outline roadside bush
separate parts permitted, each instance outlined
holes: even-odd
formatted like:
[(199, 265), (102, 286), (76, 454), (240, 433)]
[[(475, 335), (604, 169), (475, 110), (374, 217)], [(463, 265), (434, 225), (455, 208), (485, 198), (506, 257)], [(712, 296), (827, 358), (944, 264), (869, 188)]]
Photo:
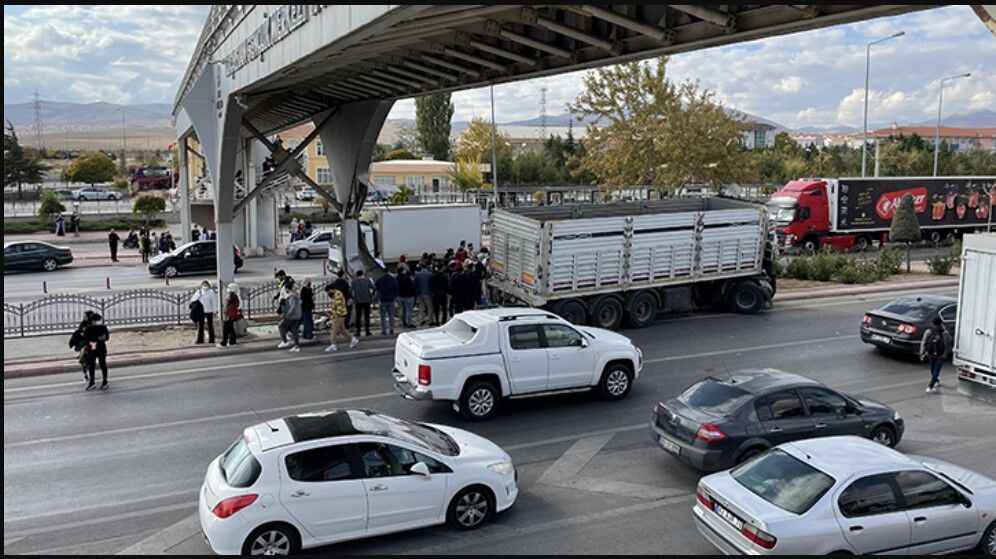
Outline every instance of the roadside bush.
[(854, 258), (841, 253), (835, 252), (828, 248), (824, 248), (811, 258), (809, 274), (809, 279), (817, 281), (831, 281), (836, 273), (841, 269), (849, 264), (853, 264)]
[[(114, 228), (118, 230), (138, 229), (144, 225), (144, 220), (140, 218), (114, 218), (90, 219), (83, 215), (80, 224), (80, 231), (104, 231)], [(50, 227), (36, 222), (4, 220), (4, 234), (28, 234), (38, 232), (51, 232)], [(155, 219), (150, 221), (149, 226), (154, 229), (159, 228), (164, 228), (166, 224), (164, 219)]]
[(879, 275), (884, 278), (893, 275), (899, 274), (901, 269), (902, 261), (902, 254), (899, 250), (889, 247), (882, 247), (879, 251), (876, 262), (879, 271)]
[(326, 217), (322, 210), (315, 211), (307, 213), (295, 211), (288, 213), (281, 212), (279, 216), (279, 223), (282, 225), (288, 225), (294, 219), (311, 221), (313, 224), (318, 223), (334, 223), (340, 221), (340, 217), (337, 211), (330, 209)]
[(859, 284), (872, 283), (881, 279), (880, 271), (877, 265), (872, 262), (852, 261), (840, 268), (836, 275), (839, 282), (846, 284)]
[(127, 179), (123, 178), (117, 178), (112, 182), (112, 187), (116, 189), (122, 190), (128, 187), (129, 183)]
[(784, 277), (794, 279), (808, 279), (810, 271), (810, 261), (809, 257), (799, 256), (791, 259), (785, 267), (785, 272)]
[(950, 251), (950, 257), (954, 264), (959, 264), (962, 252), (963, 246), (962, 239), (957, 239), (952, 245)]
[(779, 260), (774, 262), (775, 274), (776, 277), (787, 277), (787, 265), (783, 261)]
[(954, 259), (947, 257), (939, 257), (932, 258), (927, 260), (927, 264), (932, 274), (939, 275), (948, 275), (954, 263)]
[(4, 220), (4, 234), (27, 234), (42, 230), (37, 222), (31, 222), (23, 221), (17, 222)]

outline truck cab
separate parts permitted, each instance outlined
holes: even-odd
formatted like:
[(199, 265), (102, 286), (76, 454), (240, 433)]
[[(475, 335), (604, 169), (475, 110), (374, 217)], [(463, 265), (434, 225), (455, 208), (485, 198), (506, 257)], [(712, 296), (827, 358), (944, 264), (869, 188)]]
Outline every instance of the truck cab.
[(779, 242), (783, 246), (794, 246), (798, 245), (807, 250), (813, 251), (819, 248), (823, 236), (829, 231), (830, 225), (829, 217), (830, 213), (827, 182), (823, 180), (797, 180), (790, 182), (773, 194), (767, 205), (770, 223), (775, 227)]

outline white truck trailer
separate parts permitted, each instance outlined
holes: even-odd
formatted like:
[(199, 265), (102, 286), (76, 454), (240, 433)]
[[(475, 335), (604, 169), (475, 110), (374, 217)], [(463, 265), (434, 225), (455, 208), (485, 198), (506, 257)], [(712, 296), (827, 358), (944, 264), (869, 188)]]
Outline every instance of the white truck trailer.
[(953, 361), (958, 373), (959, 391), (996, 404), (996, 233), (965, 235), (963, 241)]
[(724, 302), (737, 312), (754, 313), (769, 305), (775, 292), (774, 264), (776, 246), (769, 232), (767, 215), (763, 206), (724, 198), (712, 197), (697, 199), (678, 199), (597, 205), (531, 207), (496, 211), (493, 215), (490, 286), (514, 301), (548, 309), (573, 323), (615, 330), (624, 319), (633, 327), (647, 326), (661, 311), (680, 311)]
[[(364, 209), (363, 216), (369, 218), (361, 221), (360, 229), (363, 241), (370, 254), (388, 264), (395, 262), (403, 254), (416, 260), (425, 252), (435, 252), (441, 255), (449, 247), (456, 248), (462, 239), (480, 248), (482, 225), (480, 208), (475, 204), (427, 204), (421, 205), (387, 206), (372, 206)], [(339, 237), (341, 230), (337, 227), (329, 247), (328, 257), (331, 265), (338, 266), (343, 262)]]

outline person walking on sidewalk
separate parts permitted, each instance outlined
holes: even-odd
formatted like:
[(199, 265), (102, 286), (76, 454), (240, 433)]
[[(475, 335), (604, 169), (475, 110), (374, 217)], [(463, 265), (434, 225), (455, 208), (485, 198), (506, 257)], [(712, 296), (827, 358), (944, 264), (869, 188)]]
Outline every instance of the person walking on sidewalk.
[(381, 335), (394, 334), (395, 310), (396, 302), (399, 293), (398, 282), (394, 275), (389, 270), (385, 270), (383, 274), (375, 282), (379, 305), (379, 314), (381, 331)]
[(405, 264), (399, 267), (397, 279), (400, 308), (400, 318), (402, 327), (409, 328), (416, 328), (413, 318), (414, 306), (417, 291), (413, 274)]
[(81, 366), (84, 380), (89, 381), (88, 371), (87, 354), (88, 344), (85, 338), (85, 333), (86, 329), (90, 324), (90, 319), (93, 314), (93, 311), (88, 310), (84, 312), (84, 317), (78, 327), (71, 336), (69, 342), (69, 346), (73, 351), (77, 352), (77, 359)]
[(351, 283), (351, 289), (354, 302), (356, 325), (356, 336), (359, 337), (361, 332), (361, 327), (365, 328), (365, 332), (366, 336), (371, 336), (370, 327), (370, 313), (374, 290), (374, 284), (361, 270), (357, 270), (356, 277)]
[(359, 337), (351, 335), (346, 325), (345, 321), (349, 313), (346, 301), (346, 295), (339, 289), (334, 287), (330, 284), (325, 288), (331, 300), (332, 304), (329, 315), (331, 319), (330, 344), (324, 351), (327, 352), (337, 352), (336, 338), (340, 335), (349, 340), (349, 347), (353, 349), (359, 342)]
[[(346, 302), (347, 308), (347, 313), (345, 317), (344, 324), (347, 329), (351, 327), (351, 308), (353, 304), (349, 280), (346, 279), (345, 270), (340, 268), (336, 272), (336, 279), (326, 286), (326, 293), (330, 288), (341, 291)], [(331, 301), (331, 294), (329, 294), (330, 298)]]
[(139, 238), (139, 248), (143, 264), (149, 262), (149, 256), (151, 251), (150, 244), (150, 240), (147, 233), (143, 232)]
[(282, 349), (290, 345), (289, 352), (299, 352), (299, 330), (301, 323), (302, 313), (300, 297), (295, 288), (293, 281), (289, 281), (284, 284), (282, 297), (280, 301), (280, 320), (278, 328), (282, 340), (276, 348)]
[(200, 344), (205, 343), (204, 336), (205, 324), (208, 332), (208, 343), (215, 344), (215, 334), (213, 322), (214, 316), (219, 310), (218, 297), (211, 288), (209, 281), (205, 280), (201, 283), (200, 289), (192, 296), (191, 302), (199, 302), (203, 308), (203, 314), (201, 320), (197, 321), (198, 329), (196, 344)]
[(108, 235), (108, 240), (111, 258), (111, 262), (118, 262), (117, 256), (118, 248), (118, 244), (120, 240), (120, 236), (119, 236), (112, 227)]
[(952, 337), (946, 329), (940, 317), (935, 317), (930, 328), (925, 331), (920, 346), (919, 353), (921, 360), (929, 360), (931, 377), (925, 393), (937, 393), (936, 387), (940, 385), (939, 376), (951, 344)]
[(303, 338), (306, 341), (314, 341), (314, 331), (313, 312), (315, 307), (314, 300), (314, 293), (311, 284), (311, 277), (305, 277), (302, 282), (302, 286), (300, 292), (302, 310)]
[(89, 377), (89, 383), (85, 390), (92, 390), (95, 386), (95, 374), (97, 363), (99, 362), (102, 374), (102, 383), (99, 389), (103, 390), (108, 387), (108, 372), (106, 360), (107, 352), (106, 342), (109, 338), (109, 330), (102, 322), (102, 316), (93, 312), (90, 316), (90, 322), (85, 331), (85, 339), (88, 345), (87, 350), (87, 361)]
[(235, 327), (235, 323), (243, 318), (240, 306), (240, 300), (238, 295), (239, 289), (237, 283), (230, 283), (227, 288), (228, 293), (224, 309), (222, 315), (222, 341), (216, 347), (221, 348), (237, 346)]

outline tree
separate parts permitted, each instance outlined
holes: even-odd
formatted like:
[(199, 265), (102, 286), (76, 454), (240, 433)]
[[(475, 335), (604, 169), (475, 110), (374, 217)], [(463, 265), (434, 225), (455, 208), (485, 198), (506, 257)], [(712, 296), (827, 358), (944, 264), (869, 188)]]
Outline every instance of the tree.
[(397, 132), (397, 139), (393, 147), (396, 149), (404, 149), (412, 153), (420, 153), (419, 144), (416, 130), (414, 126), (400, 126)]
[(372, 153), (371, 162), (376, 162), (385, 160), (386, 154), (393, 148), (388, 144), (376, 143)]
[(714, 94), (689, 81), (678, 84), (666, 79), (667, 57), (660, 57), (655, 64), (634, 62), (594, 70), (585, 76), (583, 90), (567, 109), (582, 117), (593, 117), (594, 122), (588, 124), (585, 141), (586, 155), (580, 159), (580, 169), (592, 172), (603, 189), (612, 189), (637, 184), (653, 184), (663, 193), (675, 192), (693, 179), (714, 184), (740, 181), (750, 177), (747, 154), (740, 146), (747, 126), (742, 118), (733, 116), (714, 100)]
[(911, 244), (920, 240), (921, 236), (919, 225), (915, 210), (913, 196), (907, 193), (901, 200), (899, 207), (893, 217), (889, 235), (890, 240), (898, 242), (905, 242), (907, 249), (906, 253), (907, 259), (907, 273), (911, 272), (910, 251)]
[(407, 203), (414, 192), (414, 190), (407, 186), (403, 185), (398, 188), (398, 190), (391, 194), (388, 199), (389, 204), (396, 205), (403, 205)]
[[(457, 160), (475, 161), (479, 163), (485, 161), (492, 162), (492, 126), (489, 120), (478, 117), (472, 119), (467, 129), (462, 132), (458, 139), (458, 146), (456, 152)], [(510, 164), (513, 160), (513, 148), (510, 138), (507, 134), (497, 133), (495, 137), (495, 143), (498, 159), (497, 163), (500, 177), (508, 177), (510, 169)]]
[(458, 158), (453, 167), (448, 173), (448, 177), (455, 186), (462, 191), (475, 190), (483, 189), (485, 185), (480, 167), (479, 161), (465, 158)]
[(103, 153), (88, 153), (76, 158), (69, 166), (64, 173), (64, 177), (67, 181), (88, 183), (92, 185), (98, 182), (107, 182), (113, 180), (117, 174), (117, 170), (111, 158)]
[(145, 215), (145, 225), (148, 227), (150, 221), (159, 213), (165, 211), (165, 199), (151, 194), (144, 194), (135, 199), (133, 205), (133, 213)]
[(50, 190), (42, 191), (38, 212), (39, 220), (43, 226), (47, 226), (51, 223), (53, 216), (65, 212), (66, 208), (60, 201), (57, 194)]
[(38, 184), (43, 182), (45, 173), (49, 170), (48, 166), (41, 163), (41, 155), (33, 150), (28, 150), (21, 146), (12, 123), (8, 120), (4, 135), (4, 186), (16, 185), (19, 199), (23, 197), (22, 184)]
[(451, 93), (438, 93), (415, 98), (415, 128), (418, 145), (421, 152), (431, 155), (435, 160), (444, 161), (449, 160), (450, 150), (450, 143), (451, 121), (454, 109), (454, 105), (450, 102)]
[(384, 159), (386, 161), (402, 159), (416, 159), (416, 156), (412, 152), (405, 148), (402, 147), (393, 149), (385, 154)]

